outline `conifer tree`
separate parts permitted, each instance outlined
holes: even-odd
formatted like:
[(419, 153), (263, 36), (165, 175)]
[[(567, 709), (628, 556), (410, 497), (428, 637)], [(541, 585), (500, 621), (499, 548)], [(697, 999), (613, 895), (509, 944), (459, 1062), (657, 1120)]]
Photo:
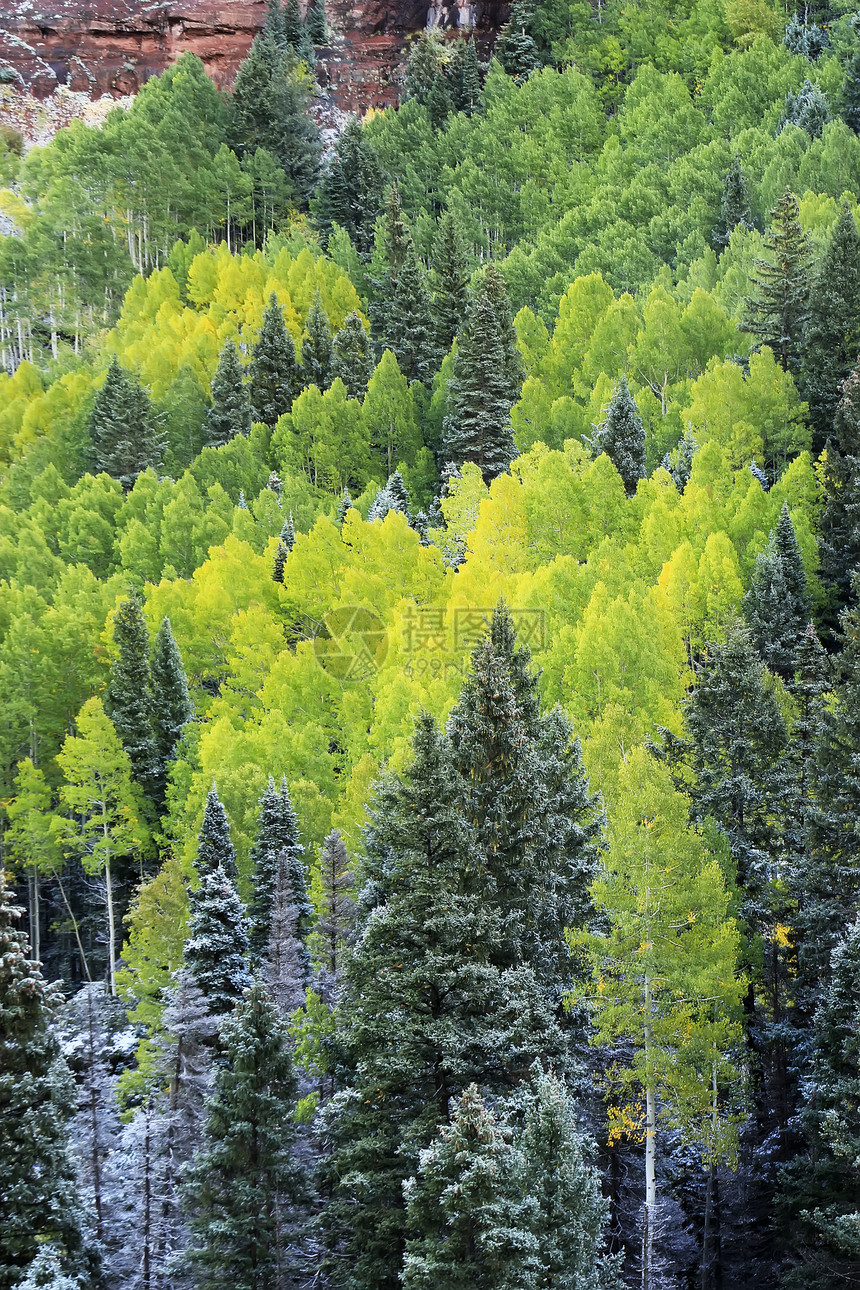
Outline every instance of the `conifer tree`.
[(845, 203), (837, 220), (810, 288), (808, 321), (803, 341), (802, 364), (799, 383), (802, 396), (808, 401), (817, 446), (822, 446), (831, 430), (843, 383), (850, 375), (860, 352), (860, 236), (850, 207)]
[(255, 419), (273, 428), (281, 415), (289, 411), (299, 386), (295, 345), (284, 323), (283, 312), (274, 291), (270, 296), (264, 311), (262, 326), (252, 352), (249, 389), (253, 415)]
[(329, 319), (323, 307), (319, 291), (316, 291), (308, 314), (302, 339), (301, 356), (301, 371), (303, 384), (307, 386), (312, 384), (322, 391), (328, 388), (333, 378), (333, 346)]
[(386, 485), (386, 491), (390, 508), (408, 517), (410, 499), (400, 471), (396, 469), (389, 478)]
[(399, 367), (409, 381), (417, 380), (429, 387), (438, 365), (438, 356), (435, 339), (435, 324), (423, 266), (419, 262), (411, 238), (409, 238), (398, 271), (389, 275), (385, 303), (385, 324), (382, 336), (383, 347), (391, 350), (397, 358)]
[(621, 376), (606, 410), (605, 418), (597, 428), (592, 444), (595, 455), (605, 452), (619, 472), (628, 497), (635, 495), (638, 481), (646, 477), (645, 432), (625, 376)]
[(336, 1001), (345, 948), (349, 942), (355, 917), (354, 878), (345, 844), (339, 831), (335, 829), (327, 835), (320, 854), (318, 914), (310, 942), (314, 959), (319, 969), (321, 995), (326, 1002), (332, 1003)]
[(231, 881), (235, 882), (238, 875), (235, 851), (231, 839), (228, 819), (224, 808), (217, 794), (215, 782), (207, 795), (194, 864), (197, 873), (201, 879), (208, 873), (213, 873), (220, 866)]
[(327, 42), (328, 36), (325, 4), (325, 0), (309, 0), (305, 22), (307, 35), (314, 46), (324, 46)]
[(294, 51), (298, 51), (301, 47), (305, 32), (304, 22), (300, 5), (300, 0), (287, 0), (283, 12), (283, 19), (284, 35), (287, 43)]
[(63, 1065), (50, 1023), (62, 998), (58, 990), (44, 981), (38, 965), (29, 959), (27, 938), (17, 925), (22, 911), (12, 903), (5, 875), (0, 870), (0, 1014), (4, 1041), (0, 1045), (0, 1159), (2, 1163), (2, 1185), (0, 1189), (0, 1288), (11, 1290), (29, 1275), (32, 1284), (43, 1271), (32, 1266), (43, 1249), (42, 1264), (50, 1261), (58, 1276), (70, 1275), (73, 1288), (90, 1285), (88, 1260), (82, 1235), (82, 1220), (75, 1189), (74, 1172), (68, 1150), (66, 1126), (71, 1107), (68, 1070)]
[(856, 50), (852, 55), (846, 67), (845, 76), (839, 102), (839, 110), (843, 120), (855, 134), (860, 133), (860, 50)]
[(285, 567), (287, 558), (295, 543), (295, 536), (292, 513), (290, 512), (287, 519), (282, 527), (275, 556), (272, 576), (274, 581), (283, 584)]
[[(276, 898), (281, 853), (286, 852), (290, 889), (289, 903), (296, 907), (299, 922), (298, 933), (303, 946), (307, 938), (313, 913), (307, 894), (307, 880), (303, 857), (304, 848), (301, 842), (298, 819), (294, 810), (285, 776), (278, 790), (271, 775), (259, 804), (259, 815), (256, 839), (251, 851), (253, 867), (253, 895), (249, 911), (250, 943), (252, 953), (257, 960), (265, 952), (270, 937), (272, 912)], [(306, 948), (303, 952), (305, 963), (308, 957)]]
[(332, 371), (333, 377), (341, 379), (350, 398), (362, 399), (366, 393), (368, 384), (375, 366), (371, 343), (366, 329), (358, 313), (354, 310), (346, 317), (343, 327), (334, 335)]
[(438, 33), (430, 28), (424, 28), (418, 35), (409, 52), (406, 68), (404, 84), (404, 99), (427, 104), (437, 79), (443, 72), (443, 46)]
[(771, 224), (764, 238), (767, 259), (756, 259), (750, 281), (754, 291), (745, 301), (744, 329), (754, 334), (764, 344), (769, 345), (780, 361), (784, 371), (796, 370), (808, 317), (809, 271), (809, 242), (800, 224), (798, 201), (788, 187), (771, 212)]
[(834, 420), (832, 437), (827, 440), (823, 472), (823, 505), (820, 521), (821, 578), (828, 592), (828, 601), (825, 625), (829, 634), (835, 633), (839, 612), (850, 603), (852, 596), (852, 576), (860, 561), (860, 362), (841, 387), (841, 395)]
[(434, 311), (436, 319), (436, 342), (442, 353), (446, 353), (464, 323), (467, 308), (469, 275), (464, 241), (459, 223), (452, 211), (447, 211), (440, 221), (434, 242), (433, 260)]
[(772, 531), (767, 548), (756, 556), (756, 567), (749, 590), (744, 598), (744, 613), (761, 658), (768, 668), (789, 683), (797, 667), (797, 654), (809, 620), (809, 607), (804, 569), (788, 507), (784, 504), (776, 532)]
[(347, 488), (344, 488), (342, 496), (338, 504), (336, 515), (338, 526), (342, 529), (345, 518), (349, 510), (353, 508), (353, 500)]
[(820, 137), (824, 127), (830, 119), (829, 106), (826, 98), (821, 89), (807, 78), (796, 94), (790, 90), (786, 93), (783, 113), (779, 126), (779, 130), (790, 124), (802, 129), (814, 139)]
[(281, 0), (268, 0), (267, 6), (266, 17), (263, 30), (265, 35), (270, 36), (280, 48), (285, 48), (287, 44), (285, 28), (285, 18)]
[(220, 1038), (223, 1060), (208, 1107), (203, 1142), (183, 1183), (183, 1201), (188, 1210), (192, 1244), (186, 1256), (199, 1290), (257, 1290), (284, 1285), (295, 1268), (289, 1253), (292, 1210), (301, 1193), (301, 1175), (291, 1153), (296, 1130), (292, 1127), (296, 1093), (287, 1028), (262, 985), (256, 982), (221, 1026)]
[(501, 274), (491, 265), (468, 304), (466, 325), (458, 340), (448, 392), (448, 411), (443, 424), (443, 459), (458, 467), (468, 460), (478, 464), (486, 481), (490, 480), (507, 469), (516, 453), (509, 414), (518, 394), (519, 380), (514, 381), (511, 356), (516, 350)]
[(438, 72), (435, 77), (427, 101), (427, 107), (431, 124), (436, 131), (442, 129), (451, 113), (453, 104), (448, 88), (446, 77), (442, 72)]
[(449, 73), (449, 80), (454, 108), (470, 117), (482, 110), (482, 78), (474, 38), (467, 41), (460, 39), (455, 46)]
[(309, 974), (307, 949), (299, 933), (299, 911), (294, 903), (288, 852), (283, 848), (277, 858), (275, 883), (269, 919), (269, 932), (268, 941), (261, 959), (261, 975), (275, 1004), (281, 1013), (287, 1016), (305, 1004)]
[(113, 637), (118, 652), (111, 665), (105, 707), (131, 763), (135, 777), (148, 794), (153, 791), (159, 777), (159, 759), (153, 731), (153, 693), (150, 663), (150, 638), (139, 596), (134, 594), (121, 603), (114, 616)]
[(723, 184), (719, 218), (712, 237), (715, 246), (722, 247), (728, 245), (733, 229), (739, 225), (744, 228), (752, 229), (754, 225), (750, 204), (747, 182), (737, 154), (734, 154)]
[(185, 944), (184, 961), (191, 978), (200, 991), (209, 1015), (216, 1016), (230, 1012), (250, 982), (246, 964), (248, 945), (244, 910), (233, 882), (220, 863), (213, 869), (202, 872), (198, 889), (190, 894), (189, 936)]
[(152, 695), (151, 714), (157, 764), (156, 790), (157, 800), (163, 801), (168, 767), (174, 757), (183, 730), (194, 714), (180, 652), (172, 632), (169, 619), (164, 617), (156, 635), (153, 647), (151, 665)]
[(111, 362), (104, 384), (96, 395), (89, 421), (92, 469), (94, 473), (104, 472), (120, 482), (126, 490), (130, 489), (138, 475), (149, 467), (158, 468), (163, 460), (165, 438), (147, 393), (136, 378), (124, 370), (115, 355)]
[(503, 31), (500, 43), (499, 58), (506, 72), (519, 83), (525, 80), (532, 71), (540, 67), (541, 63), (536, 44), (529, 30), (533, 15), (525, 0), (513, 0), (509, 21)]
[(372, 146), (367, 140), (360, 122), (352, 116), (336, 141), (334, 153), (319, 183), (312, 205), (315, 222), (325, 236), (330, 235), (334, 223), (347, 231), (359, 255), (368, 258), (373, 248), (375, 224), (383, 204), (384, 179), (382, 169)]
[(218, 447), (227, 443), (238, 434), (249, 435), (251, 428), (251, 409), (248, 391), (244, 383), (244, 374), (235, 344), (232, 340), (228, 340), (221, 352), (216, 370), (211, 385), (211, 406), (206, 413), (206, 442), (208, 446)]

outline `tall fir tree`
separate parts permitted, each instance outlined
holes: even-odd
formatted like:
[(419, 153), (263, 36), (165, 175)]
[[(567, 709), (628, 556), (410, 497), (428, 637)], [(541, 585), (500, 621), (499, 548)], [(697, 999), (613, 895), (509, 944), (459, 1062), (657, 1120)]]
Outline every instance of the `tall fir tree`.
[(319, 894), (317, 904), (317, 917), (310, 940), (313, 957), (318, 967), (320, 994), (326, 1002), (332, 1004), (336, 1001), (345, 951), (350, 941), (355, 918), (355, 881), (346, 847), (340, 832), (335, 828), (325, 839), (320, 854), (318, 870)]
[(850, 375), (860, 352), (860, 236), (851, 208), (845, 203), (834, 226), (810, 288), (808, 317), (803, 343), (799, 385), (801, 394), (808, 402), (816, 449), (820, 450), (831, 430), (843, 383)]
[(622, 375), (614, 390), (603, 420), (597, 428), (591, 443), (596, 456), (604, 451), (618, 471), (628, 497), (634, 496), (639, 481), (646, 476), (645, 430), (625, 377)]
[(744, 613), (761, 658), (768, 668), (789, 683), (797, 668), (797, 654), (809, 621), (809, 603), (806, 591), (805, 573), (788, 507), (784, 504), (776, 531), (772, 531), (767, 548), (757, 555), (755, 571), (744, 601)]
[(483, 106), (481, 69), (473, 37), (467, 41), (460, 38), (455, 46), (449, 73), (449, 79), (453, 104), (456, 110), (470, 117), (481, 111)]
[(353, 311), (346, 317), (343, 327), (334, 335), (332, 369), (333, 377), (342, 381), (350, 398), (363, 399), (375, 366), (372, 345), (367, 331), (357, 311)]
[(3, 1163), (0, 1190), (0, 1288), (11, 1290), (26, 1277), (41, 1248), (49, 1248), (59, 1275), (70, 1275), (75, 1290), (88, 1288), (92, 1269), (82, 1233), (83, 1216), (78, 1202), (67, 1136), (67, 1123), (71, 1110), (70, 1080), (52, 1029), (53, 1017), (62, 999), (58, 988), (45, 983), (38, 964), (29, 959), (26, 935), (17, 927), (22, 911), (12, 903), (5, 874), (0, 869), (0, 1021), (4, 1040), (0, 1044), (0, 1159)]
[(322, 303), (319, 291), (316, 290), (306, 320), (301, 349), (301, 370), (302, 380), (305, 386), (313, 384), (322, 391), (328, 388), (333, 378), (333, 345), (329, 320)]
[(281, 48), (285, 48), (287, 44), (285, 26), (285, 16), (281, 0), (268, 0), (266, 11), (266, 16), (263, 31), (265, 35), (269, 37)]
[(435, 338), (435, 324), (424, 268), (419, 261), (410, 237), (403, 258), (396, 274), (389, 275), (385, 303), (385, 324), (382, 340), (383, 347), (392, 351), (397, 358), (400, 369), (409, 381), (417, 380), (429, 387), (438, 365), (438, 355)]
[(325, 0), (309, 0), (305, 22), (308, 37), (314, 46), (324, 46), (328, 39), (328, 30), (325, 5)]
[(192, 1244), (186, 1255), (198, 1290), (261, 1290), (283, 1286), (295, 1273), (295, 1253), (291, 1243), (295, 1204), (302, 1192), (301, 1174), (293, 1155), (296, 1084), (290, 1053), (290, 1039), (286, 1026), (260, 982), (254, 984), (220, 1028), (222, 1062), (208, 1106), (202, 1146), (183, 1182), (183, 1200), (188, 1210)]
[(779, 360), (784, 371), (797, 370), (809, 312), (809, 277), (810, 253), (808, 239), (800, 224), (798, 201), (788, 187), (771, 212), (771, 223), (763, 241), (768, 257), (755, 260), (750, 280), (753, 292), (745, 301), (743, 328), (756, 336), (764, 344), (769, 345)]
[(180, 652), (168, 618), (163, 618), (153, 644), (151, 663), (152, 698), (151, 711), (157, 770), (155, 781), (156, 800), (163, 804), (169, 765), (174, 758), (184, 728), (193, 719), (194, 713)]
[(410, 49), (405, 72), (403, 96), (404, 101), (412, 100), (426, 106), (439, 75), (443, 73), (443, 45), (438, 32), (434, 29), (425, 27), (418, 35)]
[(220, 866), (231, 881), (236, 882), (238, 874), (235, 851), (231, 838), (228, 818), (225, 809), (218, 796), (214, 781), (206, 800), (202, 822), (198, 837), (197, 849), (194, 862), (196, 872), (201, 879), (208, 873), (213, 873)]
[(541, 62), (536, 43), (529, 29), (533, 18), (533, 13), (525, 0), (513, 0), (508, 23), (503, 30), (500, 42), (499, 58), (506, 72), (519, 83), (525, 80), (530, 73), (541, 66)]
[(287, 43), (295, 52), (301, 48), (305, 35), (305, 27), (300, 4), (300, 0), (287, 0), (283, 12), (283, 20), (284, 36)]
[(285, 325), (282, 309), (273, 291), (265, 307), (261, 329), (252, 352), (249, 393), (254, 418), (273, 429), (280, 416), (289, 411), (299, 387), (298, 368), (294, 343)]
[(856, 134), (860, 133), (860, 50), (856, 50), (852, 55), (845, 69), (845, 77), (839, 101), (839, 112), (846, 125)]
[(362, 126), (356, 118), (351, 117), (335, 144), (334, 152), (321, 178), (312, 205), (315, 222), (325, 236), (330, 236), (334, 223), (346, 231), (360, 257), (368, 258), (373, 248), (374, 227), (383, 205), (384, 175), (373, 147), (367, 139)]
[[(251, 851), (253, 867), (253, 894), (249, 912), (249, 940), (252, 954), (257, 961), (265, 953), (270, 937), (272, 911), (276, 901), (281, 852), (286, 853), (290, 888), (289, 903), (295, 906), (299, 921), (298, 934), (303, 947), (309, 934), (313, 910), (308, 898), (306, 873), (298, 820), (284, 776), (278, 789), (271, 775), (260, 801), (256, 839)], [(305, 962), (309, 957), (304, 949)]]
[(293, 900), (290, 859), (286, 849), (282, 849), (277, 858), (275, 882), (269, 919), (268, 941), (260, 963), (260, 974), (266, 985), (273, 1001), (281, 1013), (287, 1016), (306, 1004), (309, 975), (308, 952), (299, 932), (300, 914)]
[(453, 103), (449, 90), (446, 76), (440, 71), (435, 76), (427, 101), (427, 108), (431, 124), (436, 131), (442, 129), (447, 121), (452, 111)]
[(284, 573), (287, 559), (295, 543), (295, 533), (292, 512), (290, 512), (281, 529), (274, 561), (272, 577), (274, 581), (283, 584), (284, 580)]
[(516, 454), (510, 418), (511, 409), (518, 395), (521, 378), (514, 378), (512, 356), (515, 352), (515, 340), (503, 280), (492, 264), (469, 302), (465, 327), (458, 340), (448, 392), (448, 410), (443, 423), (443, 459), (459, 468), (468, 460), (478, 465), (487, 482), (507, 469)]
[(823, 626), (828, 636), (836, 635), (839, 613), (852, 601), (852, 576), (860, 561), (860, 361), (843, 384), (834, 420), (832, 436), (827, 441), (822, 474), (823, 505), (819, 519), (821, 576), (828, 595)]
[(246, 963), (248, 945), (244, 910), (233, 882), (219, 862), (216, 868), (203, 871), (198, 888), (190, 894), (189, 934), (184, 949), (184, 963), (193, 982), (201, 992), (206, 1009), (210, 1015), (217, 1016), (230, 1012), (251, 982)]
[(711, 239), (716, 247), (724, 247), (728, 245), (733, 230), (737, 227), (752, 229), (754, 224), (750, 203), (747, 182), (737, 154), (735, 154), (724, 179), (720, 207), (720, 215)]
[(120, 482), (125, 490), (130, 489), (139, 474), (150, 467), (157, 468), (162, 464), (165, 446), (165, 436), (148, 394), (134, 376), (124, 370), (114, 355), (103, 385), (96, 395), (89, 421), (91, 465), (94, 473), (104, 472)]
[(150, 637), (139, 596), (133, 595), (119, 605), (114, 618), (113, 637), (117, 652), (110, 669), (105, 708), (130, 759), (135, 778), (148, 795), (155, 791), (159, 778), (159, 759), (153, 728), (153, 691), (150, 661)]
[(206, 446), (219, 447), (227, 443), (237, 435), (249, 435), (251, 428), (251, 408), (248, 390), (244, 382), (244, 372), (234, 341), (228, 340), (222, 349), (211, 385), (211, 405), (206, 414)]
[(460, 225), (453, 212), (447, 211), (439, 222), (433, 248), (432, 276), (437, 345), (443, 354), (447, 352), (452, 342), (461, 329), (465, 320), (468, 298), (469, 273), (464, 239)]

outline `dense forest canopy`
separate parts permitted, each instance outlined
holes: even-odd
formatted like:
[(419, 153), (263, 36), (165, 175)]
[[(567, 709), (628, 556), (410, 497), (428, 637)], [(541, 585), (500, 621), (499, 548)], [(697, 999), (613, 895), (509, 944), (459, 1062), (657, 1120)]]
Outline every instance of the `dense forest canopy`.
[(321, 132), (314, 49), (327, 40), (324, 5), (271, 2), (264, 29), (225, 95), (188, 53), (97, 129), (77, 122), (25, 156), (12, 131), (0, 141), (0, 774), (0, 1160), (0, 1290), (391, 1290), (835, 1288), (860, 1284), (860, 825), (860, 18), (841, 0), (785, 11), (762, 0), (517, 1), (488, 65), (470, 38), (413, 40), (399, 105)]

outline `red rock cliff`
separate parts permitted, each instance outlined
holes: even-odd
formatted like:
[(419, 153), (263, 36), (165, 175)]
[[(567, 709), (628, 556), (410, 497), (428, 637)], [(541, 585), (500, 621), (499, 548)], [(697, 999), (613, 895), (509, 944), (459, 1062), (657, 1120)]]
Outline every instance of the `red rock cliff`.
[[(61, 84), (96, 95), (133, 93), (152, 75), (160, 73), (186, 49), (198, 55), (217, 84), (229, 86), (265, 16), (265, 0), (0, 0), (0, 79), (44, 97)], [(319, 54), (319, 77), (341, 107), (358, 110), (391, 102), (397, 93), (396, 80), (407, 38), (431, 21), (447, 29), (472, 25), (482, 43), (500, 26), (508, 7), (499, 0), (344, 0), (329, 0), (329, 21), (333, 32), (331, 46)]]

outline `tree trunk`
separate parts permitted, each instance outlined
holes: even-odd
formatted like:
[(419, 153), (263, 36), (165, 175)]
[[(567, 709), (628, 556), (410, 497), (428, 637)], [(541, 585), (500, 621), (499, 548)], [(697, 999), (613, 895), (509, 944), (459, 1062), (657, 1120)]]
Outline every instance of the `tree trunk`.
[(641, 1290), (652, 1290), (653, 1280), (653, 1240), (656, 1215), (656, 1093), (650, 1070), (650, 1051), (652, 1046), (651, 1015), (652, 1000), (650, 978), (645, 979), (645, 1013), (644, 1028), (646, 1071), (645, 1199), (642, 1243), (642, 1267)]
[(115, 916), (110, 859), (109, 856), (105, 864), (105, 878), (107, 902), (109, 943), (109, 984), (111, 996), (116, 996), (115, 964), (116, 958), (116, 939)]

